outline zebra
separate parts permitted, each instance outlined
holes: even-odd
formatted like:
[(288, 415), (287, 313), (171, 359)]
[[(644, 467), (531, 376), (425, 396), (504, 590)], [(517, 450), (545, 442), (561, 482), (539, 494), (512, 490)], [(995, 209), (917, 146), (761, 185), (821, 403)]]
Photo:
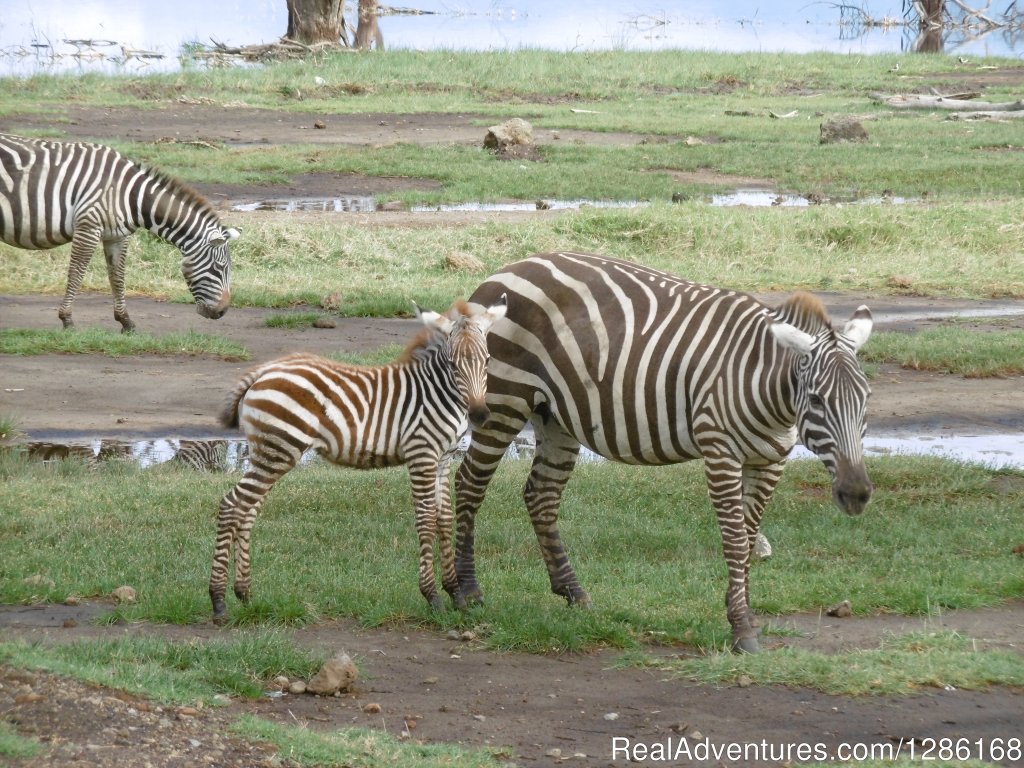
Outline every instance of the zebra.
[(782, 474), (785, 458), (799, 438), (820, 458), (832, 476), (834, 502), (852, 516), (863, 512), (873, 489), (864, 466), (862, 445), (869, 387), (855, 354), (871, 333), (872, 319), (868, 307), (860, 306), (841, 332), (835, 332), (821, 302), (809, 293), (795, 293), (774, 309), (744, 293), (698, 284), (637, 264), (590, 254), (564, 252), (535, 255), (510, 265), (481, 284), (469, 299), (471, 307), (507, 294), (510, 308), (504, 323), (490, 334), (487, 402), (492, 418), (474, 428), (468, 449), (455, 477), (457, 605), (483, 601), (474, 563), (474, 518), (506, 448), (528, 421), (536, 433), (536, 452), (523, 495), (548, 571), (552, 591), (572, 604), (591, 605), (562, 546), (557, 520), (561, 496), (582, 445), (608, 459), (640, 465), (665, 465), (703, 458), (710, 499), (718, 520), (728, 572), (726, 603), (734, 650), (756, 652), (760, 648), (748, 595), (748, 571), (762, 514)]
[(138, 228), (145, 228), (179, 248), (183, 254), (181, 268), (200, 315), (216, 320), (226, 313), (230, 300), (230, 260), (227, 243), (240, 235), (236, 229), (224, 229), (212, 207), (200, 195), (164, 173), (139, 164), (106, 145), (33, 139), (0, 133), (0, 240), (9, 245), (37, 251), (72, 243), (66, 291), (57, 313), (65, 328), (73, 328), (72, 305), (96, 246), (102, 242), (114, 304), (114, 316), (126, 334), (136, 329), (126, 309), (124, 281), (127, 237)]
[(452, 511), (447, 469), (468, 421), (479, 425), (490, 417), (485, 402), (487, 375), (487, 331), (506, 314), (504, 297), (485, 308), (471, 309), (460, 300), (445, 314), (415, 309), (425, 326), (394, 364), (372, 367), (348, 365), (300, 352), (268, 363), (246, 374), (233, 390), (221, 415), (222, 425), (242, 428), (249, 444), (250, 468), (220, 502), (216, 541), (209, 588), (215, 623), (226, 621), (225, 593), (231, 548), (235, 549), (234, 593), (244, 603), (250, 595), (250, 533), (262, 501), (277, 480), (293, 468), (310, 447), (335, 464), (358, 468), (408, 465), (419, 545), (419, 590), (435, 611), (444, 606), (435, 587), (433, 549), (435, 539), (440, 537), (442, 587), (453, 599), (457, 588), (451, 538)]

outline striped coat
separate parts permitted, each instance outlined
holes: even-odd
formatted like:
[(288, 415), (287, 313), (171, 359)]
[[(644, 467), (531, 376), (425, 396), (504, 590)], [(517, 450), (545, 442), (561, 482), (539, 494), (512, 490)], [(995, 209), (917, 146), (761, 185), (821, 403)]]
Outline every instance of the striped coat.
[(0, 240), (10, 245), (31, 250), (47, 249), (71, 243), (71, 258), (65, 295), (57, 313), (66, 329), (73, 327), (72, 306), (96, 247), (102, 243), (114, 302), (114, 316), (126, 333), (135, 327), (127, 312), (124, 281), (127, 238), (135, 229), (144, 228), (179, 248), (183, 253), (182, 271), (200, 315), (217, 319), (227, 311), (230, 300), (230, 261), (227, 242), (239, 235), (236, 230), (223, 228), (214, 210), (201, 196), (165, 174), (132, 161), (108, 146), (86, 143), (31, 139), (0, 133)]
[(343, 364), (312, 355), (296, 354), (265, 364), (248, 373), (233, 390), (222, 416), (222, 423), (243, 429), (249, 444), (250, 466), (238, 484), (221, 499), (210, 587), (215, 622), (226, 620), (225, 594), (231, 549), (235, 550), (234, 594), (246, 602), (251, 587), (249, 537), (260, 505), (277, 480), (293, 468), (310, 448), (335, 464), (358, 468), (408, 465), (420, 552), (419, 589), (434, 609), (442, 606), (435, 584), (433, 558), (435, 539), (440, 542), (442, 586), (454, 597), (456, 586), (451, 539), (452, 512), (448, 490), (448, 463), (469, 421), (482, 424), (490, 416), (485, 403), (487, 358), (486, 335), (491, 325), (505, 316), (504, 299), (472, 312), (463, 301), (456, 303), (448, 313), (418, 312), (426, 327), (397, 361), (389, 365), (370, 367)]
[(728, 569), (727, 610), (736, 648), (756, 651), (758, 644), (747, 589), (750, 555), (764, 509), (782, 473), (785, 458), (798, 439), (819, 456), (832, 475), (835, 501), (850, 514), (862, 511), (872, 491), (861, 456), (868, 385), (854, 355), (871, 331), (870, 312), (862, 306), (840, 332), (835, 332), (820, 301), (807, 294), (796, 294), (774, 309), (748, 295), (694, 283), (639, 265), (585, 253), (540, 254), (510, 265), (484, 282), (469, 300), (485, 305), (503, 293), (509, 297), (508, 318), (489, 338), (490, 362), (487, 401), (494, 416), (475, 432), (456, 479), (457, 565), (461, 603), (481, 599), (474, 561), (474, 519), (490, 480), (507, 446), (524, 425), (531, 422), (537, 438), (536, 456), (523, 494), (548, 569), (552, 590), (572, 603), (589, 604), (563, 549), (557, 521), (560, 498), (582, 445), (609, 459), (641, 465), (665, 465), (695, 459), (704, 460), (709, 494), (718, 519)]

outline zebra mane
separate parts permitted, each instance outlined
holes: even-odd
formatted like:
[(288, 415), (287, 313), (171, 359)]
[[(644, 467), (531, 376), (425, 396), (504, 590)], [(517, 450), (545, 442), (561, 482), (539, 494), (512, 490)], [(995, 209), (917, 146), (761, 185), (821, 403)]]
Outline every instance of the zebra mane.
[(162, 186), (169, 190), (175, 198), (183, 198), (186, 202), (190, 202), (207, 214), (215, 219), (219, 218), (211, 203), (202, 195), (185, 183), (160, 169), (143, 163), (136, 164), (145, 172), (157, 181)]
[(815, 295), (802, 291), (798, 291), (790, 296), (778, 307), (771, 313), (774, 319), (788, 323), (812, 335), (816, 335), (824, 330), (832, 330), (831, 320), (822, 302)]
[[(401, 355), (397, 358), (396, 363), (406, 363), (416, 358), (418, 353), (429, 348), (439, 340), (438, 333), (425, 326), (407, 345)], [(469, 316), (471, 312), (466, 301), (459, 298), (445, 314), (452, 320), (456, 321), (463, 317)]]

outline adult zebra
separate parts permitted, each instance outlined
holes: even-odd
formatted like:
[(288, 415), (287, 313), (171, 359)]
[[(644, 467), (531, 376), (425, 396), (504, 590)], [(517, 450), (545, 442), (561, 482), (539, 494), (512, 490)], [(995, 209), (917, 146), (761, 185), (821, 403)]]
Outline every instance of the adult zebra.
[(474, 564), (474, 517), (506, 448), (528, 420), (533, 424), (538, 448), (523, 495), (548, 569), (552, 590), (572, 603), (589, 604), (562, 546), (557, 521), (560, 498), (582, 445), (609, 459), (638, 464), (663, 465), (703, 458), (710, 497), (717, 515), (729, 577), (726, 601), (735, 649), (754, 652), (759, 648), (747, 590), (750, 555), (764, 508), (782, 474), (785, 458), (799, 437), (823, 461), (833, 478), (833, 500), (850, 515), (862, 512), (873, 490), (863, 464), (862, 444), (869, 387), (854, 355), (870, 334), (872, 322), (868, 307), (859, 307), (841, 333), (834, 332), (820, 300), (799, 292), (773, 310), (746, 294), (697, 284), (635, 264), (584, 253), (540, 254), (510, 265), (481, 284), (469, 302), (485, 305), (501, 294), (509, 296), (509, 316), (489, 337), (490, 360), (487, 402), (493, 417), (476, 429), (456, 479), (458, 603), (482, 600)]
[(136, 328), (126, 309), (124, 276), (127, 237), (141, 226), (178, 247), (183, 252), (182, 271), (201, 316), (214, 319), (224, 316), (230, 301), (230, 261), (227, 242), (240, 234), (235, 229), (224, 229), (212, 207), (195, 192), (165, 174), (127, 159), (110, 147), (95, 144), (31, 139), (0, 133), (0, 240), (10, 245), (38, 251), (72, 243), (67, 286), (58, 314), (65, 328), (73, 328), (72, 305), (96, 246), (102, 242), (114, 303), (114, 316), (126, 333)]
[(459, 301), (445, 314), (416, 311), (426, 326), (394, 364), (373, 367), (347, 365), (311, 355), (298, 354), (270, 362), (248, 373), (234, 389), (220, 419), (225, 426), (241, 426), (249, 442), (250, 468), (220, 502), (218, 526), (209, 590), (215, 623), (226, 620), (225, 596), (230, 549), (235, 548), (234, 592), (239, 599), (247, 602), (250, 590), (250, 532), (261, 503), (274, 484), (311, 448), (333, 463), (362, 469), (407, 464), (411, 483), (419, 545), (419, 589), (434, 609), (442, 605), (436, 589), (433, 566), (434, 539), (440, 537), (442, 586), (454, 598), (457, 586), (451, 544), (452, 516), (447, 467), (459, 439), (468, 427), (467, 419), (477, 425), (490, 418), (485, 402), (487, 379), (487, 333), (492, 324), (504, 316), (506, 308), (503, 296), (487, 308), (472, 310)]

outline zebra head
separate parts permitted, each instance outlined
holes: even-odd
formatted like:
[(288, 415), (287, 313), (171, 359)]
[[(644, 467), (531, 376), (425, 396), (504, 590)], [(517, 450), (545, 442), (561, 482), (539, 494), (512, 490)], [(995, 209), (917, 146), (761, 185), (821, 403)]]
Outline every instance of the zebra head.
[(867, 341), (872, 329), (872, 315), (866, 306), (861, 306), (854, 313), (841, 332), (834, 331), (829, 324), (824, 324), (814, 335), (786, 322), (775, 322), (770, 327), (772, 334), (781, 345), (796, 354), (794, 405), (797, 429), (803, 444), (820, 458), (830, 473), (833, 483), (833, 500), (839, 508), (851, 515), (861, 514), (866, 506), (873, 490), (864, 465), (863, 440), (866, 430), (866, 408), (870, 387), (856, 357), (857, 350)]
[(500, 300), (488, 308), (459, 301), (445, 315), (416, 308), (417, 314), (427, 327), (443, 334), (446, 354), (450, 361), (455, 382), (464, 403), (471, 423), (478, 426), (484, 424), (491, 415), (486, 403), (488, 351), (486, 335), (493, 323), (503, 318), (507, 309), (506, 294)]
[(198, 313), (204, 317), (217, 320), (226, 313), (230, 303), (230, 257), (227, 242), (238, 237), (240, 232), (232, 228), (222, 229), (218, 226), (210, 230), (191, 247), (187, 249), (183, 248), (184, 257), (181, 265), (183, 275), (195, 300)]

